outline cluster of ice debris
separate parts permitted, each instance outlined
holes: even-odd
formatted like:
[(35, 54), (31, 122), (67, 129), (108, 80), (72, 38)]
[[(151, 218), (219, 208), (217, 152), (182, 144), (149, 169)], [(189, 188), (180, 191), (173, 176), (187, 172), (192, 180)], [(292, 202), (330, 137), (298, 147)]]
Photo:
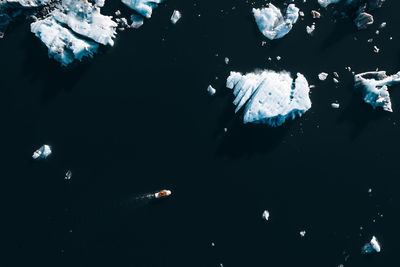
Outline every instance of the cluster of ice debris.
[(289, 118), (293, 119), (297, 116), (304, 114), (307, 110), (311, 108), (311, 102), (309, 96), (309, 86), (305, 77), (301, 74), (297, 72), (297, 77), (294, 81), (288, 72), (276, 72), (269, 70), (256, 73), (250, 73), (243, 75), (238, 72), (231, 72), (227, 79), (226, 86), (231, 89), (233, 89), (233, 93), (236, 98), (233, 103), (237, 106), (235, 112), (238, 112), (245, 104), (243, 123), (260, 123), (267, 124), (271, 126), (280, 126)]
[(281, 38), (287, 34), (288, 34), (291, 29), (298, 19), (299, 15), (299, 9), (293, 4), (289, 4), (286, 10), (285, 16), (282, 15), (281, 10), (276, 7), (270, 3), (268, 7), (260, 9), (253, 8), (252, 12), (259, 29), (264, 36), (271, 40)]
[(397, 73), (390, 76), (387, 76), (385, 71), (373, 71), (371, 72), (367, 72), (354, 75), (355, 87), (360, 89), (362, 95), (365, 102), (372, 105), (372, 108), (381, 107), (386, 111), (392, 112), (391, 99), (388, 90), (388, 86), (395, 84), (400, 83), (400, 72)]
[(385, 0), (318, 0), (318, 2), (322, 7), (326, 7), (331, 4), (341, 4), (346, 7), (348, 11), (354, 19), (354, 22), (358, 29), (363, 29), (374, 22), (373, 16), (369, 12), (382, 6)]

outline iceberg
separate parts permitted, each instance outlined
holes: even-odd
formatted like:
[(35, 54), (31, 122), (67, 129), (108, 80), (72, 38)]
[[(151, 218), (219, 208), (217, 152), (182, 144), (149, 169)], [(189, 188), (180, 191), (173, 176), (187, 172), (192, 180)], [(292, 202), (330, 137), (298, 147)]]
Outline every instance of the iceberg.
[(84, 57), (92, 57), (98, 50), (99, 44), (112, 46), (114, 43), (113, 39), (116, 35), (116, 28), (118, 24), (111, 19), (111, 17), (100, 14), (100, 6), (104, 5), (104, 1), (96, 1), (94, 6), (89, 1), (71, 0), (62, 0), (61, 5), (52, 11), (46, 18), (38, 20), (31, 24), (31, 31), (45, 44), (49, 51), (49, 57), (54, 59), (60, 62), (62, 66), (67, 66), (75, 60), (81, 61)]
[(173, 15), (172, 13), (171, 20), (172, 24), (176, 24), (181, 17), (182, 16), (180, 12), (181, 11), (175, 10), (174, 9)]
[(362, 96), (365, 102), (371, 105), (374, 109), (377, 107), (382, 107), (384, 111), (392, 112), (392, 108), (390, 96), (388, 90), (388, 86), (393, 84), (400, 83), (400, 72), (397, 73), (390, 76), (387, 76), (385, 71), (371, 71), (373, 72), (368, 72), (357, 74), (354, 77), (355, 87), (361, 90)]
[(267, 124), (273, 127), (282, 125), (288, 119), (303, 115), (311, 106), (311, 102), (309, 96), (309, 86), (305, 77), (301, 74), (297, 72), (297, 77), (294, 81), (288, 72), (276, 72), (269, 70), (265, 70), (257, 73), (250, 73), (243, 75), (238, 72), (231, 72), (229, 77), (227, 78), (226, 87), (232, 89), (235, 99), (233, 103), (237, 106), (235, 112), (238, 112), (245, 104), (243, 123), (256, 123)]
[(45, 44), (48, 49), (48, 54), (50, 58), (54, 58), (56, 61), (60, 62), (62, 66), (66, 66), (73, 62), (76, 59), (80, 61), (85, 57), (93, 57), (94, 53), (96, 53), (98, 49), (98, 44), (79, 38), (66, 28), (57, 23), (53, 17), (49, 17), (43, 20), (39, 20), (31, 24), (31, 31)]
[(271, 40), (281, 38), (288, 34), (291, 29), (296, 22), (299, 16), (299, 9), (293, 4), (289, 4), (287, 8), (285, 18), (279, 9), (270, 3), (268, 7), (260, 9), (253, 8), (252, 11), (256, 22), (259, 29), (264, 36)]
[(130, 18), (132, 22), (133, 23), (129, 26), (136, 29), (140, 27), (144, 24), (144, 18), (142, 16), (134, 14), (132, 14)]
[(50, 146), (49, 146), (45, 144), (35, 151), (32, 156), (33, 159), (44, 159), (51, 155), (52, 152)]
[(361, 250), (362, 254), (366, 254), (379, 253), (381, 251), (381, 247), (378, 241), (375, 236), (373, 236), (370, 242), (364, 245)]
[(158, 6), (158, 4), (162, 3), (165, 0), (121, 0), (125, 5), (134, 10), (143, 16), (147, 18), (150, 18), (152, 14), (152, 10)]
[(65, 25), (74, 32), (78, 34), (86, 37), (94, 41), (103, 45), (108, 45), (112, 46), (114, 43), (113, 39), (116, 35), (116, 28), (118, 24), (111, 19), (112, 17), (100, 14), (100, 8), (91, 4), (90, 2), (77, 0), (62, 0), (62, 9), (55, 9), (51, 14), (54, 19), (61, 25)]

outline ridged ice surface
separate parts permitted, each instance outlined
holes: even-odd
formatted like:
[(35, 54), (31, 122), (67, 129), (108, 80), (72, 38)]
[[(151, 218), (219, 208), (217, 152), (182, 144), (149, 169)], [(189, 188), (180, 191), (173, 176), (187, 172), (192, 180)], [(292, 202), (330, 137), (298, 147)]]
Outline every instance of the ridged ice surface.
[(100, 14), (100, 8), (93, 6), (90, 2), (79, 0), (62, 0), (62, 7), (64, 8), (54, 10), (51, 14), (58, 23), (62, 25), (65, 24), (74, 32), (89, 38), (98, 43), (105, 45), (113, 45), (114, 43), (113, 39), (116, 35), (116, 31), (117, 23), (112, 20), (111, 17)]
[(150, 18), (152, 14), (152, 10), (157, 7), (160, 3), (164, 2), (164, 0), (121, 0), (125, 5), (134, 10), (143, 16), (147, 18)]
[(258, 27), (262, 34), (270, 40), (282, 38), (284, 36), (289, 33), (293, 26), (296, 22), (299, 16), (299, 10), (294, 4), (290, 4), (287, 8), (285, 18), (279, 9), (270, 3), (268, 8), (257, 9), (253, 8), (253, 14)]
[(97, 52), (98, 46), (96, 43), (79, 38), (66, 28), (57, 23), (53, 17), (48, 17), (48, 18), (35, 22), (31, 24), (31, 31), (45, 44), (48, 49), (48, 54), (50, 58), (54, 58), (56, 61), (60, 62), (62, 66), (67, 66), (75, 60), (82, 60), (83, 57), (91, 57)]
[(113, 45), (116, 32), (117, 23), (112, 20), (110, 16), (105, 16), (100, 13), (100, 7), (104, 2), (96, 2), (98, 5), (93, 5), (89, 2), (85, 0), (63, 0), (58, 8), (52, 11), (48, 17), (37, 21), (31, 24), (31, 30), (47, 47), (49, 51), (49, 56), (60, 62), (62, 66), (67, 66), (75, 60), (82, 60), (83, 57), (91, 57), (98, 51), (98, 44), (107, 45)]
[(266, 70), (258, 73), (249, 73), (244, 75), (238, 72), (231, 72), (226, 84), (228, 88), (233, 89), (233, 93), (236, 98), (233, 103), (237, 106), (235, 112), (237, 112), (245, 105), (243, 123), (263, 123), (272, 126), (278, 126), (284, 123), (288, 119), (303, 115), (311, 106), (311, 102), (309, 96), (309, 85), (303, 74), (297, 73), (297, 77), (294, 81), (288, 72), (277, 72)]
[(373, 72), (368, 72), (356, 74), (354, 78), (355, 83), (355, 87), (360, 89), (362, 95), (365, 102), (372, 105), (374, 109), (377, 107), (382, 107), (386, 111), (392, 112), (392, 107), (388, 87), (393, 84), (400, 83), (400, 72), (390, 76), (387, 76), (385, 71), (371, 71)]

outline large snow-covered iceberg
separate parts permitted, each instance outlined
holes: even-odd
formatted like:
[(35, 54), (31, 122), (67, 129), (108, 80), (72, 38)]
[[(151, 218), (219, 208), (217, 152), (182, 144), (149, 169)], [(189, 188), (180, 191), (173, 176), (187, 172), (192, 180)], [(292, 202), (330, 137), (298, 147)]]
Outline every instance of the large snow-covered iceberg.
[(367, 72), (354, 75), (355, 87), (360, 89), (362, 95), (365, 102), (372, 105), (374, 108), (378, 107), (382, 107), (386, 111), (392, 112), (392, 107), (388, 87), (393, 84), (400, 83), (400, 72), (397, 73), (390, 76), (387, 76), (385, 71), (374, 71), (370, 72)]
[(62, 0), (61, 5), (50, 13), (48, 17), (37, 21), (31, 24), (31, 31), (46, 45), (49, 50), (49, 56), (60, 62), (62, 66), (67, 66), (75, 60), (82, 60), (83, 57), (91, 57), (98, 51), (98, 44), (113, 46), (114, 42), (113, 39), (116, 35), (116, 31), (117, 23), (112, 20), (111, 17), (100, 14), (100, 7), (104, 1), (97, 1), (95, 6), (86, 0)]
[(299, 16), (299, 10), (294, 4), (290, 4), (287, 8), (285, 18), (279, 9), (270, 3), (268, 7), (260, 9), (253, 8), (253, 13), (254, 17), (259, 29), (265, 37), (271, 40), (281, 38), (287, 34), (291, 30), (293, 26), (296, 22)]
[(280, 126), (289, 118), (293, 119), (297, 116), (304, 114), (307, 110), (311, 108), (311, 102), (309, 96), (309, 86), (305, 77), (298, 72), (295, 81), (288, 72), (276, 72), (269, 70), (264, 71), (255, 73), (249, 73), (244, 75), (238, 72), (231, 72), (226, 84), (228, 88), (233, 89), (233, 93), (236, 98), (233, 103), (237, 106), (235, 112), (238, 112), (245, 104), (243, 123), (260, 123), (267, 124), (271, 126)]
[(150, 18), (152, 14), (152, 10), (157, 7), (160, 3), (164, 2), (164, 0), (121, 0), (125, 5), (134, 10), (143, 16), (147, 18)]

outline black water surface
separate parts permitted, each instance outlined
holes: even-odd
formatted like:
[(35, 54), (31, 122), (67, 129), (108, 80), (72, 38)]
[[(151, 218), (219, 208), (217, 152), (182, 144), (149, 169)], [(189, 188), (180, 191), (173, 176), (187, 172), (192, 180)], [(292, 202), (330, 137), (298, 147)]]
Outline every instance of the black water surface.
[[(139, 29), (120, 32), (113, 47), (104, 49), (94, 59), (64, 69), (48, 58), (46, 49), (29, 30), (29, 22), (13, 24), (0, 43), (2, 162), (0, 185), (1, 195), (1, 248), (0, 266), (220, 266), (339, 266), (398, 266), (399, 180), (400, 95), (397, 86), (390, 88), (394, 113), (371, 109), (353, 89), (352, 76), (344, 67), (351, 66), (356, 73), (380, 68), (391, 74), (399, 71), (399, 1), (389, 0), (374, 14), (376, 23), (366, 30), (358, 31), (350, 20), (334, 14), (333, 7), (322, 10), (313, 36), (307, 35), (305, 27), (312, 24), (310, 10), (319, 8), (317, 1), (294, 1), (306, 14), (282, 40), (268, 41), (259, 32), (251, 15), (251, 8), (265, 5), (265, 1), (211, 1), (169, 0), (154, 11), (153, 17)], [(224, 85), (229, 70), (247, 72), (265, 68), (303, 73), (310, 83), (317, 86), (311, 90), (312, 108), (301, 117), (278, 128), (241, 124), (241, 114), (234, 114), (233, 95)], [(382, 254), (363, 258), (359, 249), (375, 234), (382, 244)], [(47, 161), (33, 161), (30, 154), (44, 143), (52, 145), (54, 153)], [(164, 201), (149, 201), (142, 196), (164, 188), (172, 190), (173, 195)], [(119, 8), (127, 18), (132, 13), (118, 1), (108, 0), (103, 13), (111, 15)], [(174, 9), (180, 10), (184, 16), (175, 26), (168, 21)], [(206, 88), (210, 83), (218, 90), (214, 98), (207, 95)], [(331, 74), (325, 82), (318, 81), (317, 74), (323, 71)], [(264, 208), (272, 214), (268, 223), (260, 219)], [(332, 83), (332, 71), (340, 73), (339, 84)], [(379, 23), (387, 21), (387, 27), (376, 36)], [(72, 180), (63, 180), (67, 169), (73, 172)], [(340, 102), (340, 109), (331, 109), (330, 103)], [(375, 44), (382, 50), (377, 54), (372, 51)], [(271, 1), (279, 7), (285, 7), (280, 1)], [(302, 229), (307, 232), (303, 239), (299, 234)], [(229, 65), (223, 62), (229, 56)]]

